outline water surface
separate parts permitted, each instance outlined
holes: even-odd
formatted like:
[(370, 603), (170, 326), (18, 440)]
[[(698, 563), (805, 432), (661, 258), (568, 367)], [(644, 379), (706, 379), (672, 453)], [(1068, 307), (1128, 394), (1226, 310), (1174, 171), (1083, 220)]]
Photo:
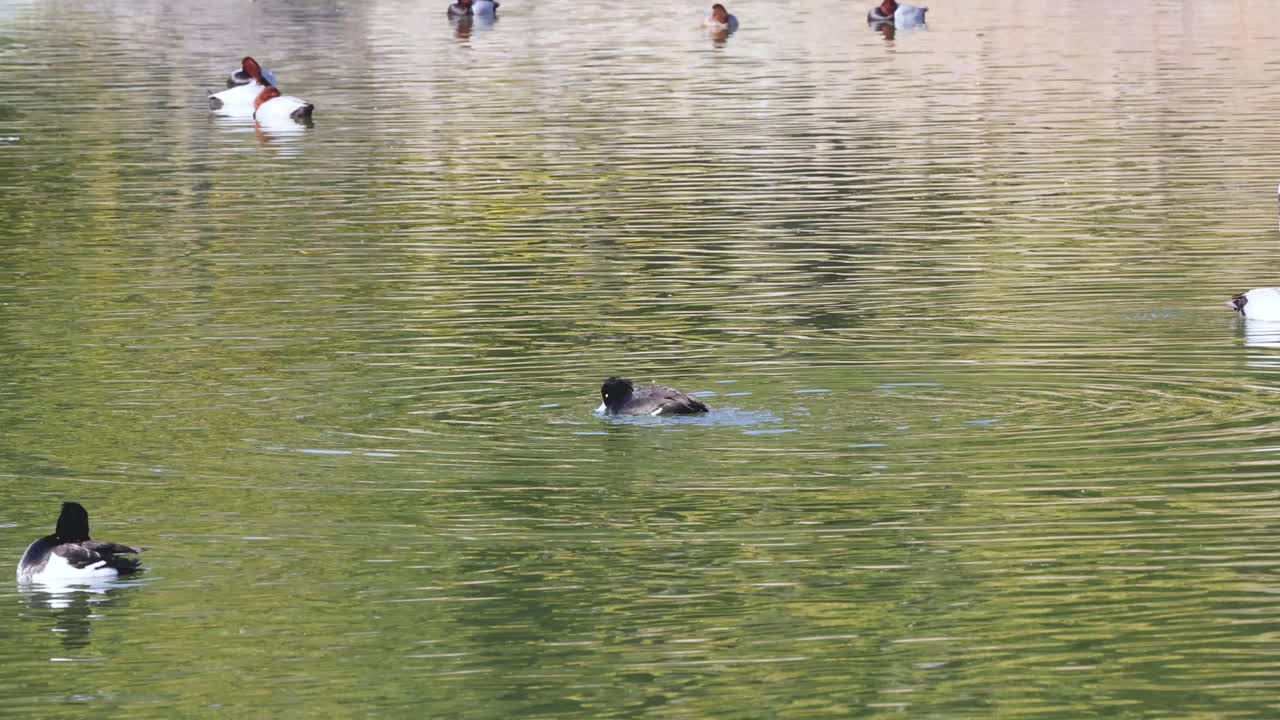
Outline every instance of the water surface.
[[(703, 7), (670, 2), (601, 5), (507, 0), (497, 24), (457, 27), (421, 2), (0, 3), (0, 557), (15, 564), (27, 542), (51, 529), (61, 499), (85, 503), (99, 537), (147, 546), (145, 576), (121, 585), (59, 593), (0, 587), (0, 714), (17, 717), (348, 716), (496, 718), (1169, 717), (1270, 718), (1277, 714), (1276, 596), (1280, 331), (1238, 321), (1221, 303), (1231, 292), (1278, 283), (1275, 183), (1279, 20), (1267, 3), (965, 2), (933, 7), (928, 29), (886, 36), (865, 26), (865, 6), (794, 1), (734, 3), (742, 29), (718, 39), (699, 28)], [(315, 128), (281, 135), (208, 113), (204, 97), (249, 52), (317, 107)], [(717, 410), (701, 420), (619, 422), (594, 417), (600, 380), (615, 373), (695, 391)]]

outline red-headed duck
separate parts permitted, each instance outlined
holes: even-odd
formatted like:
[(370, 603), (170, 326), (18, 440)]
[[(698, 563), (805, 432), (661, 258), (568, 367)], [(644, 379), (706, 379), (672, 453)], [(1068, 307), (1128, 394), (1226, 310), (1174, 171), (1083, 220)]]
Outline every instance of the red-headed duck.
[(251, 57), (245, 57), (242, 61), (241, 69), (235, 71), (227, 78), (228, 89), (208, 96), (210, 109), (224, 115), (248, 117), (253, 115), (255, 100), (266, 85), (277, 85), (275, 75), (264, 69)]
[(908, 28), (925, 23), (925, 14), (929, 8), (916, 6), (904, 3), (900, 3), (895, 0), (884, 0), (879, 5), (874, 7), (868, 12), (867, 19), (869, 23), (875, 23), (892, 22), (900, 28)]
[(314, 108), (313, 104), (293, 96), (282, 95), (277, 87), (268, 85), (261, 92), (255, 100), (254, 120), (264, 126), (287, 124), (309, 124)]
[(869, 23), (892, 22), (894, 18), (894, 14), (898, 6), (897, 0), (884, 0), (881, 4), (868, 11), (867, 19)]
[(736, 17), (728, 12), (723, 4), (717, 3), (712, 6), (704, 24), (709, 30), (733, 32), (738, 29), (738, 21)]

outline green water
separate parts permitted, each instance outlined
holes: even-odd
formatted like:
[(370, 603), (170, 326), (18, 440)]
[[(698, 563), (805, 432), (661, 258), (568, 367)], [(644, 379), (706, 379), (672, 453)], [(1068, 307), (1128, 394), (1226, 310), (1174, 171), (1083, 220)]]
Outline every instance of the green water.
[[(496, 25), (459, 32), (439, 8), (407, 3), (0, 3), (0, 555), (14, 565), (29, 541), (51, 530), (62, 499), (84, 503), (98, 538), (145, 546), (145, 575), (91, 590), (0, 587), (0, 717), (888, 718), (1272, 718), (1280, 712), (1276, 604), (1280, 330), (1239, 321), (1221, 303), (1231, 293), (1276, 283), (1276, 67), (1267, 54), (1280, 28), (1265, 4), (1113, 6), (982, 1), (931, 9), (929, 29), (888, 39), (864, 26), (865, 8), (796, 1), (734, 4), (743, 29), (721, 40), (698, 28), (703, 9), (675, 3), (592, 6), (508, 0)], [(205, 96), (247, 52), (277, 73), (286, 91), (317, 103), (315, 128), (280, 135), (207, 112)], [(601, 380), (614, 373), (696, 392), (716, 410), (700, 419), (610, 421), (593, 415)]]

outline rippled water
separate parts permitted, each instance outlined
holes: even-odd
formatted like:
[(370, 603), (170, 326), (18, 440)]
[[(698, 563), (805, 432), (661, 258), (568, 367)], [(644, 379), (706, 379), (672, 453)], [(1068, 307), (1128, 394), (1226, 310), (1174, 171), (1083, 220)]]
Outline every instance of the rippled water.
[[(743, 28), (725, 39), (701, 30), (702, 4), (505, 1), (495, 25), (450, 26), (440, 2), (0, 3), (0, 556), (15, 564), (27, 542), (51, 529), (61, 499), (79, 499), (92, 513), (96, 536), (149, 547), (140, 579), (62, 593), (0, 586), (0, 715), (19, 717), (890, 717), (1274, 717), (1280, 712), (1276, 583), (1280, 554), (1280, 328), (1239, 322), (1221, 301), (1248, 287), (1280, 284), (1276, 198), (1279, 19), (1268, 2), (936, 2), (927, 29), (888, 36), (866, 27), (862, 5), (791, 0), (731, 4)], [(317, 108), (314, 128), (281, 135), (208, 113), (205, 96), (249, 52)], [(610, 420), (593, 416), (600, 380), (615, 373), (699, 393), (716, 410), (705, 418)]]

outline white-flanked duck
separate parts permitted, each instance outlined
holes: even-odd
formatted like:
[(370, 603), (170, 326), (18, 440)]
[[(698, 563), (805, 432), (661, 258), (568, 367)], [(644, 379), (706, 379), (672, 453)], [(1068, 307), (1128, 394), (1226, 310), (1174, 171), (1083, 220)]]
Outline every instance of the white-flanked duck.
[(140, 570), (140, 561), (122, 555), (140, 553), (143, 549), (105, 541), (90, 540), (88, 512), (76, 502), (64, 502), (53, 534), (37, 539), (27, 548), (17, 567), (18, 582), (31, 582), (49, 585), (62, 585), (108, 579)]
[(658, 416), (700, 414), (708, 412), (710, 408), (701, 401), (673, 388), (656, 385), (645, 385), (637, 387), (629, 380), (615, 376), (605, 380), (601, 387), (602, 404), (595, 410), (599, 413), (611, 415), (645, 415)]
[(1267, 287), (1254, 289), (1232, 296), (1225, 304), (1236, 311), (1243, 317), (1250, 319), (1272, 321), (1280, 321), (1280, 287)]
[(471, 14), (478, 19), (496, 19), (496, 13), (500, 3), (495, 0), (474, 0), (471, 4)]
[(732, 33), (738, 29), (738, 21), (736, 17), (728, 12), (723, 4), (717, 3), (712, 6), (704, 24), (709, 30)]
[(232, 73), (228, 79), (228, 89), (209, 96), (210, 109), (222, 115), (237, 117), (250, 117), (254, 114), (256, 98), (267, 85), (276, 85), (275, 76), (264, 69), (251, 57), (244, 57), (241, 69)]
[(314, 104), (293, 96), (282, 95), (277, 87), (267, 85), (260, 93), (255, 101), (254, 119), (260, 125), (266, 127), (287, 125), (310, 125)]

